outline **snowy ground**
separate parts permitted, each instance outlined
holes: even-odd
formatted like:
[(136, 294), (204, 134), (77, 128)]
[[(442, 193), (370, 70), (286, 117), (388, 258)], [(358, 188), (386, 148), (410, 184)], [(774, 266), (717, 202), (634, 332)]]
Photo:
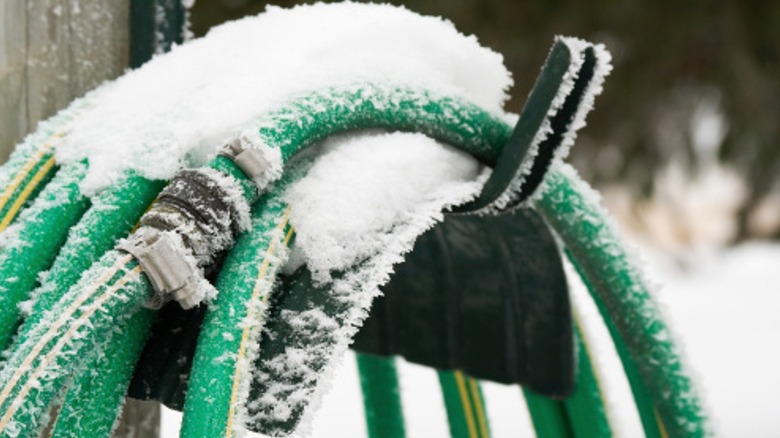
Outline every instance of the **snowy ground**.
[[(775, 396), (780, 393), (780, 353), (776, 339), (780, 332), (780, 244), (749, 243), (721, 253), (698, 259), (696, 264), (683, 269), (656, 257), (649, 269), (662, 285), (658, 297), (685, 347), (688, 359), (696, 375), (720, 437), (780, 437), (780, 413)], [(360, 437), (366, 435), (354, 356), (346, 358), (314, 423), (312, 437), (316, 438), (337, 436)], [(400, 367), (409, 437), (448, 437), (445, 415), (436, 377), (431, 370), (403, 363)], [(641, 436), (638, 416), (626, 408), (629, 395), (614, 352), (606, 342), (605, 329), (594, 324), (599, 318), (578, 287), (575, 296), (581, 318), (593, 326), (592, 347), (598, 356), (596, 360), (612, 406), (617, 436)], [(493, 384), (484, 384), (493, 436), (533, 436), (520, 392), (516, 388)], [(163, 416), (163, 437), (176, 437), (181, 416), (168, 410)]]

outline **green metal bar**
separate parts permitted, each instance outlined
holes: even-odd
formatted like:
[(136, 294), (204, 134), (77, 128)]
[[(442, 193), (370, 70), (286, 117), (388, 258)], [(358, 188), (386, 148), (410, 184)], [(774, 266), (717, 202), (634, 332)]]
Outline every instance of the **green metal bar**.
[(357, 353), (356, 356), (363, 398), (368, 434), (369, 438), (402, 438), (406, 436), (398, 377), (394, 358), (389, 358)]

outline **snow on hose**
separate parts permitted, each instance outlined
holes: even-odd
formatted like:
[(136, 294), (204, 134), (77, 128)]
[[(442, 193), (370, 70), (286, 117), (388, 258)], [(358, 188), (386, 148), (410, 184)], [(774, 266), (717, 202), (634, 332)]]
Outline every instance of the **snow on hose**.
[[(81, 220), (74, 230), (95, 230), (99, 243), (91, 245), (88, 234), (70, 234), (59, 257), (52, 258), (61, 242), (50, 246), (37, 262), (55, 267), (34, 295), (33, 313), (20, 329), (0, 373), (0, 432), (5, 436), (35, 436), (45, 424), (52, 404), (68, 389), (62, 425), (55, 432), (63, 436), (81, 433), (76, 406), (96, 394), (106, 395), (103, 418), (115, 416), (156, 307), (172, 298), (188, 309), (205, 300), (214, 300), (202, 328), (186, 402), (183, 436), (231, 436), (245, 427), (277, 435), (288, 434), (303, 421), (322, 374), (344, 350), (363, 318), (373, 296), (352, 296), (322, 293), (317, 303), (282, 303), (304, 309), (270, 329), (299, 334), (261, 344), (266, 302), (274, 291), (274, 280), (294, 236), (281, 195), (286, 183), (300, 177), (307, 166), (288, 166), (294, 156), (310, 145), (342, 132), (371, 129), (419, 132), (469, 152), (486, 165), (496, 165), (513, 133), (511, 127), (497, 117), (462, 99), (396, 84), (360, 83), (315, 92), (301, 97), (255, 122), (247, 130), (231, 139), (205, 167), (180, 172), (141, 219), (140, 228), (113, 250), (109, 250), (130, 225), (119, 216), (138, 217), (160, 186), (133, 174), (107, 193), (115, 194), (138, 183), (143, 193), (119, 215), (76, 202), (64, 227), (54, 233), (61, 240), (71, 225)], [(633, 366), (639, 370), (640, 385), (650, 393), (662, 430), (672, 436), (695, 436), (707, 433), (699, 401), (642, 278), (630, 262), (599, 207), (586, 195), (588, 188), (556, 160), (564, 154), (600, 86), (599, 51), (579, 40), (561, 39), (553, 52), (565, 58), (565, 68), (557, 72), (557, 85), (539, 96), (542, 111), (530, 128), (534, 135), (509, 169), (510, 179), (477, 209), (497, 211), (530, 199), (559, 235), (607, 319), (614, 324), (616, 343), (624, 342), (628, 352), (623, 358), (627, 371)], [(52, 166), (44, 154), (22, 148), (19, 157), (0, 170), (0, 181), (10, 180), (2, 198), (4, 221), (10, 222)], [(204, 278), (221, 252), (229, 251), (218, 278), (219, 295)], [(284, 362), (288, 348), (304, 351), (312, 341), (325, 348), (302, 355), (301, 364)], [(47, 189), (55, 195), (69, 184), (67, 171)], [(27, 218), (50, 212), (45, 202), (34, 203)], [(32, 286), (28, 283), (12, 294), (15, 305)], [(539, 191), (524, 190), (530, 177), (539, 178)], [(479, 390), (471, 390), (474, 410), (482, 406)], [(473, 425), (484, 435), (490, 433), (478, 416)], [(303, 365), (312, 372), (301, 376), (291, 367)], [(87, 382), (95, 371), (94, 363), (105, 378)], [(106, 433), (111, 425), (92, 426), (95, 433)], [(2, 330), (11, 334), (12, 317)], [(29, 179), (29, 189), (17, 187)], [(68, 269), (69, 260), (80, 261)], [(113, 368), (111, 360), (123, 362)]]
[[(29, 335), (13, 344), (7, 365), (0, 374), (0, 406), (10, 407), (0, 421), (0, 429), (23, 433), (34, 433), (42, 424), (42, 419), (70, 373), (79, 372), (86, 362), (88, 345), (103, 345), (114, 331), (107, 321), (116, 320), (117, 325), (131, 317), (152, 294), (147, 280), (139, 281), (131, 274), (142, 271), (133, 257), (129, 258), (118, 252), (109, 252), (61, 300), (36, 324), (29, 329)], [(509, 129), (493, 117), (473, 106), (455, 99), (388, 85), (356, 85), (326, 93), (318, 92), (297, 101), (268, 118), (278, 123), (261, 130), (262, 135), (243, 136), (269, 155), (267, 162), (281, 164), (277, 156), (288, 159), (304, 147), (334, 133), (368, 127), (419, 131), (453, 144), (464, 143), (470, 152), (486, 160), (493, 159), (497, 151), (491, 148), (489, 139), (506, 138)], [(211, 250), (225, 248), (230, 244), (226, 240), (207, 242), (196, 238), (204, 232), (190, 222), (163, 221), (176, 244), (183, 243), (171, 230), (178, 229), (196, 230), (183, 254), (193, 271), (199, 273), (212, 256), (202, 245), (213, 245)], [(247, 204), (258, 196), (255, 184), (227, 157), (217, 156), (208, 167), (225, 173), (224, 179), (214, 184), (229, 184), (228, 194), (239, 194)], [(224, 217), (214, 217), (204, 225), (218, 227), (227, 235), (233, 225), (226, 223)], [(291, 110), (308, 117), (308, 124), (289, 118)], [(81, 312), (81, 306), (96, 296), (99, 304)], [(40, 354), (47, 358), (35, 367), (30, 365)], [(52, 315), (61, 315), (55, 324), (51, 324)], [(426, 105), (432, 105), (436, 112), (426, 111)], [(182, 212), (178, 218), (192, 219)], [(117, 272), (129, 272), (115, 279)], [(322, 103), (331, 103), (324, 111)], [(88, 285), (85, 279), (94, 279)], [(152, 210), (150, 217), (158, 214)]]
[[(296, 102), (278, 114), (283, 114), (278, 123), (261, 130), (259, 135), (242, 137), (252, 145), (278, 147), (282, 157), (288, 159), (303, 147), (340, 130), (374, 127), (398, 128), (421, 131), (454, 144), (466, 143), (469, 151), (486, 160), (492, 159), (499, 150), (489, 144), (503, 144), (494, 135), (505, 141), (509, 128), (475, 108), (452, 99), (437, 99), (429, 94), (400, 89), (396, 92), (390, 87), (351, 87), (329, 93), (318, 93)], [(84, 289), (100, 293), (95, 302), (70, 322), (61, 318), (50, 328), (38, 327), (32, 330), (41, 337), (39, 343), (31, 344), (36, 338), (30, 336), (20, 348), (15, 348), (8, 364), (15, 364), (12, 374), (6, 367), (2, 376), (3, 389), (0, 393), (0, 403), (10, 403), (0, 423), (1, 427), (14, 431), (41, 426), (39, 413), (44, 411), (69, 373), (77, 370), (80, 363), (78, 352), (87, 345), (86, 340), (99, 344), (93, 331), (80, 331), (88, 324), (95, 328), (106, 327), (107, 321), (130, 317), (149, 296), (149, 283), (139, 280), (141, 268), (130, 258), (111, 252), (85, 278), (98, 280)], [(451, 109), (435, 114), (446, 114), (443, 121), (426, 112), (410, 116), (407, 105), (414, 104), (419, 108), (430, 107), (431, 100)], [(92, 297), (78, 294), (72, 289), (61, 302), (60, 308), (77, 309)], [(227, 169), (234, 179), (243, 172), (225, 157), (217, 157), (211, 167)], [(244, 184), (231, 184), (232, 189), (241, 189), (247, 202), (256, 198), (253, 181), (244, 176)], [(375, 102), (403, 102), (404, 111), (395, 112), (383, 105), (380, 111)], [(214, 218), (213, 226), (221, 227), (224, 233), (233, 226), (223, 218)], [(666, 399), (657, 400), (662, 418), (676, 414), (675, 409), (661, 409)], [(461, 118), (471, 116), (482, 123), (471, 125), (463, 124)], [(34, 369), (29, 365), (38, 354), (44, 354), (44, 359)], [(680, 423), (672, 416), (667, 424), (670, 430)], [(294, 119), (289, 117), (290, 112), (300, 112), (302, 118)], [(227, 244), (220, 240), (215, 248), (225, 248)], [(209, 260), (210, 255), (199, 253), (203, 260)], [(63, 329), (58, 337), (51, 329)], [(468, 144), (467, 138), (475, 139), (476, 143)], [(278, 146), (272, 142), (280, 139), (282, 144)], [(173, 229), (182, 225), (173, 221)], [(322, 106), (330, 101), (333, 107)], [(447, 129), (450, 122), (456, 129)], [(689, 411), (696, 419), (696, 410)], [(196, 266), (205, 262), (195, 260)], [(352, 102), (346, 109), (344, 102)], [(301, 124), (298, 119), (311, 122)], [(117, 278), (117, 272), (126, 272)]]

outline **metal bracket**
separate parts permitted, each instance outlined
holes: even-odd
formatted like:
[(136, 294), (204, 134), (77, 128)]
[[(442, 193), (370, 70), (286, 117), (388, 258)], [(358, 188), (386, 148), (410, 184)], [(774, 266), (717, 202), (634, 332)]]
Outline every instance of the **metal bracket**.
[(138, 261), (153, 287), (156, 294), (145, 303), (145, 307), (158, 309), (173, 297), (186, 309), (192, 308), (204, 299), (198, 285), (202, 277), (195, 266), (186, 260), (180, 245), (176, 245), (168, 234), (153, 228), (143, 228), (134, 233), (131, 238), (121, 243), (118, 248), (134, 256)]
[(253, 148), (244, 146), (240, 138), (236, 138), (221, 147), (218, 154), (229, 158), (259, 187), (264, 186), (266, 173), (269, 167), (269, 163), (265, 158), (262, 153)]

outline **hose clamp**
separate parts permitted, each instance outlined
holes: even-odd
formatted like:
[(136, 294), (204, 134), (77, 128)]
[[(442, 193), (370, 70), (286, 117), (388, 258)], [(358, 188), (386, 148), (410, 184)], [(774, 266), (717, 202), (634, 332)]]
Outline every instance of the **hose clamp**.
[(269, 163), (260, 151), (254, 148), (245, 146), (240, 138), (236, 138), (231, 141), (223, 145), (218, 151), (218, 155), (224, 156), (231, 159), (246, 175), (250, 179), (259, 187), (265, 186), (266, 182), (266, 174), (269, 167)]
[(130, 254), (136, 258), (153, 287), (156, 293), (143, 305), (148, 308), (158, 309), (172, 298), (176, 299), (184, 309), (190, 309), (202, 301), (204, 293), (199, 287), (201, 276), (199, 270), (189, 261), (184, 253), (185, 249), (181, 243), (177, 244), (170, 234), (153, 228), (145, 227), (135, 232), (131, 237), (120, 244), (117, 248)]

